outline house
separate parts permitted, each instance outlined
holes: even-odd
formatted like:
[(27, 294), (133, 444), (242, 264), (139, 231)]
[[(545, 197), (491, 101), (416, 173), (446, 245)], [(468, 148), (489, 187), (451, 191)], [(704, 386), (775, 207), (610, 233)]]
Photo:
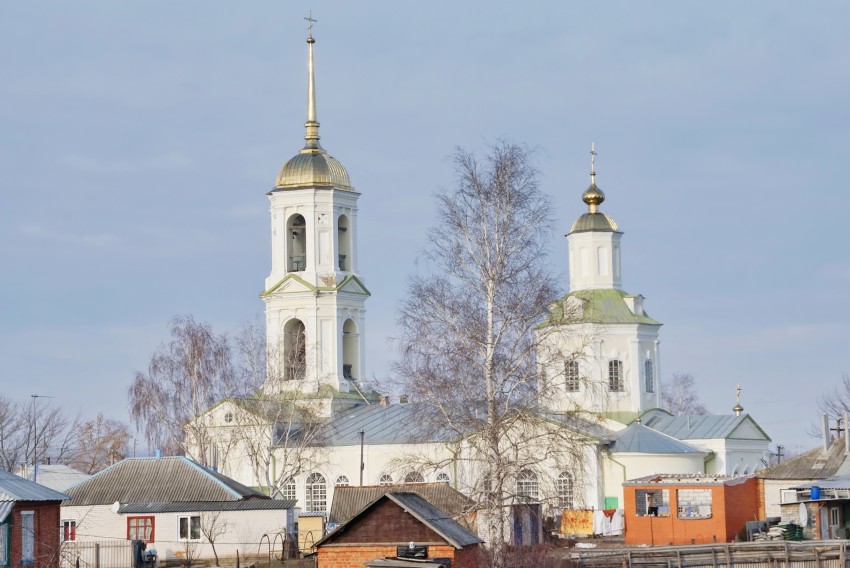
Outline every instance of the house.
[(625, 544), (645, 544), (654, 545), (732, 542), (746, 528), (746, 521), (754, 519), (757, 512), (757, 483), (754, 477), (693, 474), (689, 475), (651, 475), (624, 483), (624, 512), (626, 529)]
[(60, 533), (57, 529), (60, 525), (60, 503), (69, 496), (20, 477), (10, 472), (0, 471), (0, 567), (28, 565), (34, 568), (58, 568), (60, 558)]
[(82, 472), (64, 464), (40, 464), (36, 466), (26, 464), (22, 464), (18, 471), (18, 475), (52, 489), (62, 492), (75, 485), (90, 478), (91, 475)]
[(795, 522), (802, 526), (804, 538), (824, 540), (833, 539), (846, 539), (850, 525), (850, 475), (845, 474), (801, 485), (794, 488), (796, 492), (796, 502), (781, 504), (781, 517)]
[(782, 517), (786, 520), (798, 520), (797, 512), (790, 512), (798, 501), (797, 487), (842, 475), (850, 474), (850, 439), (846, 436), (831, 440), (829, 436), (828, 424), (823, 423), (822, 442), (818, 447), (766, 469), (758, 474), (759, 492), (759, 518)]
[(435, 564), (446, 564), (437, 559), (448, 559), (453, 568), (473, 568), (479, 565), (481, 539), (416, 493), (408, 492), (391, 492), (382, 495), (367, 505), (347, 521), (316, 543), (317, 555), (317, 568), (359, 568), (372, 561), (387, 558), (411, 558), (421, 561), (430, 561)]
[(273, 499), (184, 457), (124, 459), (68, 490), (67, 500), (62, 503), (62, 522), (69, 540), (80, 542), (143, 540), (149, 549), (155, 549), (161, 560), (182, 559), (209, 559), (235, 556), (237, 552), (243, 557), (257, 553), (258, 544), (265, 534), (272, 540), (292, 540), (295, 521), (294, 501)]

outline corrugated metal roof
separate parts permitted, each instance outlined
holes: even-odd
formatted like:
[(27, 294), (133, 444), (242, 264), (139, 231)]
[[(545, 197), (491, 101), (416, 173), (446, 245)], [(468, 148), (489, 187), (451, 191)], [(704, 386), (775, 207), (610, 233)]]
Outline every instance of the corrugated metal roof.
[(391, 500), (443, 538), (446, 542), (459, 549), (466, 546), (483, 542), (479, 537), (451, 518), (445, 513), (430, 503), (417, 493), (409, 492), (391, 492), (380, 496), (361, 510), (345, 523), (323, 538), (316, 542), (315, 546), (330, 542), (342, 535), (360, 517), (364, 515), (379, 503), (385, 500)]
[(227, 511), (274, 510), (283, 510), (295, 508), (296, 500), (292, 499), (281, 500), (252, 498), (242, 501), (197, 501), (153, 503), (129, 503), (119, 507), (119, 513), (144, 514), (179, 512)]
[(447, 483), (416, 483), (358, 487), (352, 486), (341, 486), (335, 488), (333, 500), (328, 518), (329, 523), (344, 524), (356, 514), (388, 492), (403, 492), (416, 493), (452, 517), (458, 519), (463, 519), (472, 509), (474, 505), (473, 501), (453, 488)]
[[(44, 464), (38, 465), (37, 476), (37, 483), (58, 491), (64, 491), (73, 486), (91, 477), (91, 475), (82, 472), (63, 464)], [(22, 476), (32, 481), (34, 476), (34, 471), (33, 467), (28, 467)]]
[(360, 405), (335, 414), (327, 424), (322, 433), (322, 439), (330, 446), (360, 445), (360, 433), (362, 429), (367, 444), (403, 444), (450, 441), (457, 436), (447, 430), (435, 431), (428, 421), (417, 418), (417, 412), (428, 412), (422, 404), (383, 404)]
[(662, 454), (686, 454), (705, 453), (694, 447), (639, 423), (634, 422), (623, 430), (614, 435), (615, 441), (610, 448), (611, 452)]
[(846, 490), (850, 489), (850, 476), (835, 476), (827, 479), (822, 479), (814, 481), (791, 488), (794, 489), (808, 489), (812, 487), (818, 487), (822, 489), (835, 490)]
[(68, 498), (68, 495), (23, 478), (10, 472), (4, 471), (0, 471), (0, 501), (60, 501)]
[(748, 414), (734, 415), (687, 415), (673, 416), (661, 410), (647, 412), (642, 416), (643, 424), (653, 429), (680, 440), (699, 439), (726, 439), (744, 422), (750, 421), (758, 431), (762, 431)]
[(134, 458), (126, 459), (100, 472), (89, 479), (67, 490), (71, 502), (64, 505), (96, 505), (111, 504), (117, 501), (121, 503), (156, 503), (186, 501), (234, 501), (252, 497), (268, 499), (268, 497), (227, 477), (208, 469), (185, 457), (166, 457), (162, 458)]
[(830, 478), (836, 475), (843, 467), (848, 458), (845, 454), (844, 439), (836, 439), (826, 451), (820, 446), (795, 457), (773, 466), (759, 473), (758, 477), (763, 479), (788, 480), (814, 480)]

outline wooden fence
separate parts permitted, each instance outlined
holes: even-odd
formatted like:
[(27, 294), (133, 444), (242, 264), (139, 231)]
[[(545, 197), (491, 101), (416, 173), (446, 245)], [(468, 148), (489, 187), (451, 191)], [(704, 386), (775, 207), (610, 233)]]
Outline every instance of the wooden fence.
[(114, 541), (92, 542), (66, 541), (61, 544), (61, 551), (60, 568), (129, 568), (133, 565), (131, 541), (123, 540), (112, 540)]
[(657, 568), (848, 568), (848, 541), (833, 541), (794, 542), (783, 541), (679, 546), (626, 548), (618, 549), (571, 549), (571, 560), (575, 565), (585, 567)]

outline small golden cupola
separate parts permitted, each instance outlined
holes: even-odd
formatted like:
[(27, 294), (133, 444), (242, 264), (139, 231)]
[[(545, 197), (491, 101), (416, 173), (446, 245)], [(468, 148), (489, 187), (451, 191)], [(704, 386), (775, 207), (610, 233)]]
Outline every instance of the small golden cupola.
[(353, 191), (347, 170), (338, 160), (329, 155), (319, 142), (319, 124), (317, 120), (313, 47), (316, 41), (312, 36), (312, 24), (314, 20), (310, 20), (308, 39), (308, 99), (307, 120), (305, 124), (305, 144), (302, 150), (284, 164), (276, 180), (275, 191), (308, 187), (315, 187)]
[(597, 231), (602, 232), (620, 232), (617, 223), (609, 216), (599, 210), (599, 205), (605, 201), (605, 193), (596, 185), (595, 158), (597, 154), (595, 151), (595, 144), (592, 144), (590, 153), (591, 157), (590, 185), (582, 195), (582, 199), (588, 206), (588, 212), (581, 215), (573, 224), (568, 234), (583, 232)]

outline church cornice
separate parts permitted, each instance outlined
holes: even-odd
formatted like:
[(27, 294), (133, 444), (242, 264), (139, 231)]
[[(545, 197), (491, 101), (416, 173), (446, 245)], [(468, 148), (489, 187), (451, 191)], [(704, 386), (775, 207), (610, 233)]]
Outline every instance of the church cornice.
[[(265, 298), (280, 293), (287, 294), (285, 293), (295, 294), (307, 292), (340, 292), (360, 295), (371, 296), (371, 294), (363, 283), (357, 276), (350, 274), (346, 276), (335, 286), (315, 286), (294, 273), (289, 273), (275, 285), (260, 294), (260, 298)], [(288, 292), (280, 290), (290, 281), (295, 281), (305, 288)], [(351, 288), (351, 283), (355, 283), (362, 290), (344, 290), (345, 287)]]

